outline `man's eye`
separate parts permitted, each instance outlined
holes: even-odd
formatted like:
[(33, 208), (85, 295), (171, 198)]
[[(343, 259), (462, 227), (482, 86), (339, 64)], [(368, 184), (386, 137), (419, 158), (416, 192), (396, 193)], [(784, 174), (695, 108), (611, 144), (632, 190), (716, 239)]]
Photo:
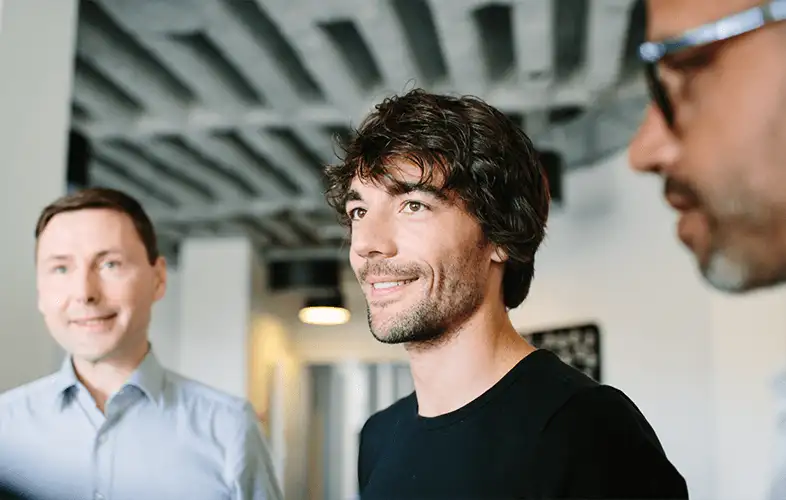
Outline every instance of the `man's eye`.
[(420, 202), (416, 201), (407, 201), (404, 206), (405, 210), (412, 213), (419, 212), (429, 209), (426, 205)]
[(361, 218), (365, 215), (366, 211), (365, 209), (358, 207), (351, 209), (348, 213), (349, 218), (352, 220), (357, 220)]

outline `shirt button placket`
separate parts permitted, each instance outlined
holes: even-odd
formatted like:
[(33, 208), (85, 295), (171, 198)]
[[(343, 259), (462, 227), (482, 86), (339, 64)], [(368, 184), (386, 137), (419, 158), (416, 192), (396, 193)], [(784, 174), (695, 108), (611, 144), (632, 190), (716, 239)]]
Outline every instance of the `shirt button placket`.
[(101, 427), (96, 437), (94, 451), (94, 485), (93, 500), (107, 500), (109, 497), (109, 490), (111, 482), (111, 471), (112, 441), (109, 434), (110, 430), (109, 422)]

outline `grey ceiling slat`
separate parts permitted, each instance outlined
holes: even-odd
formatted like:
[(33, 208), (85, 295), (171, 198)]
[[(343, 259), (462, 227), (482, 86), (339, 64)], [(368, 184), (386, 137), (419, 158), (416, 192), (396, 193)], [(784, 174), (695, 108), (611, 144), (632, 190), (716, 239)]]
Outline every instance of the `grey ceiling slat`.
[[(121, 27), (133, 34), (141, 45), (169, 67), (175, 76), (190, 85), (203, 103), (213, 108), (242, 110), (246, 104), (238, 101), (237, 97), (228, 84), (226, 74), (212, 70), (195, 50), (191, 41), (203, 35), (199, 30), (206, 21), (205, 10), (208, 4), (204, 2), (191, 2), (188, 7), (189, 16), (185, 16), (190, 24), (185, 28), (177, 26), (177, 15), (160, 5), (145, 5), (148, 13), (163, 12), (171, 19), (156, 19), (151, 22), (138, 12), (139, 8), (136, 2), (121, 2), (114, 0), (101, 0), (102, 5)], [(170, 34), (165, 34), (160, 27), (162, 22), (176, 23)]]
[(479, 45), (479, 37), (472, 19), (472, 9), (475, 5), (475, 1), (461, 0), (430, 0), (431, 8), (435, 16), (436, 26), (453, 87), (460, 85), (462, 93), (481, 95), (485, 87), (485, 80), (482, 65), (482, 55)]
[(216, 109), (225, 109), (231, 112), (240, 113), (248, 104), (239, 100), (228, 84), (223, 73), (207, 66), (199, 58), (196, 49), (191, 42), (192, 38), (185, 36), (178, 38), (167, 38), (160, 36), (143, 35), (145, 45), (149, 48), (170, 66), (177, 74), (194, 88), (201, 101), (209, 107)]
[(214, 190), (219, 199), (228, 200), (233, 200), (246, 197), (245, 193), (236, 186), (220, 176), (202, 167), (196, 162), (179, 151), (166, 145), (160, 141), (148, 140), (140, 143), (149, 153), (179, 172), (209, 186)]
[(319, 228), (310, 222), (306, 213), (292, 212), (288, 212), (281, 217), (280, 220), (285, 221), (291, 228), (301, 241), (300, 245), (310, 245), (319, 244), (320, 240), (318, 232)]
[(335, 143), (330, 136), (319, 130), (317, 126), (309, 124), (304, 124), (292, 128), (293, 133), (308, 147), (321, 158), (324, 165), (335, 163), (337, 160), (336, 155), (339, 151), (336, 147)]
[(156, 219), (164, 223), (188, 223), (210, 221), (220, 221), (242, 216), (247, 216), (262, 219), (290, 211), (323, 211), (328, 208), (324, 198), (302, 197), (292, 197), (281, 200), (267, 200), (259, 199), (255, 200), (217, 203), (208, 206), (194, 207), (186, 207), (176, 210), (170, 210), (156, 214)]
[(537, 92), (540, 96), (554, 81), (555, 72), (554, 47), (554, 23), (555, 2), (551, 0), (519, 0), (513, 4), (514, 34), (519, 81), (522, 93)]
[(378, 64), (386, 82), (386, 90), (394, 92), (402, 92), (407, 86), (411, 87), (415, 85), (422, 86), (423, 82), (415, 82), (417, 73), (415, 66), (407, 51), (407, 46), (399, 26), (395, 21), (396, 17), (388, 1), (366, 1), (360, 3), (358, 10), (359, 28), (363, 33), (371, 51)]
[[(145, 193), (147, 197), (156, 199), (169, 210), (180, 207), (180, 204), (168, 193), (164, 191), (158, 186), (130, 173), (127, 169), (108, 158), (98, 155), (94, 155), (91, 168), (94, 170), (103, 170), (117, 180), (123, 183), (118, 185), (119, 190), (123, 186)], [(154, 206), (152, 210), (157, 210)]]
[(294, 247), (302, 243), (301, 238), (285, 223), (280, 220), (271, 218), (260, 218), (258, 221), (259, 225), (261, 226), (270, 233), (279, 241), (286, 246)]
[(349, 122), (348, 113), (331, 105), (309, 104), (299, 109), (291, 112), (269, 108), (251, 107), (244, 110), (243, 114), (225, 113), (210, 109), (197, 107), (190, 110), (187, 117), (170, 116), (166, 117), (150, 116), (142, 116), (121, 120), (104, 120), (99, 123), (86, 125), (87, 134), (96, 139), (124, 138), (131, 140), (147, 139), (153, 136), (186, 134), (192, 132), (205, 132), (233, 130), (237, 128), (289, 127), (330, 126), (341, 125)]
[(119, 48), (88, 23), (80, 23), (77, 38), (79, 56), (90, 62), (110, 76), (115, 83), (144, 104), (149, 113), (156, 114), (180, 114), (185, 112), (185, 108), (174, 98), (163, 91), (147, 73), (141, 72), (139, 67)]
[(429, 88), (443, 82), (447, 77), (447, 67), (435, 24), (434, 14), (431, 9), (428, 0), (390, 0), (389, 4), (384, 2), (389, 11), (385, 13), (391, 15), (391, 22), (395, 19), (397, 25), (401, 31), (413, 65), (418, 69), (411, 74), (418, 76), (420, 80), (417, 84)]
[(301, 8), (292, 8), (292, 1), (282, 1), (266, 2), (262, 0), (255, 0), (260, 7), (266, 10), (301, 56), (303, 63), (315, 77), (332, 103), (345, 110), (353, 111), (361, 107), (364, 102), (362, 91), (346, 71), (339, 70), (344, 66), (339, 55), (316, 26), (320, 9), (316, 4), (328, 5), (326, 2), (310, 2), (306, 5), (301, 4)]
[(97, 145), (95, 148), (97, 153), (110, 159), (116, 163), (122, 166), (137, 177), (149, 183), (159, 186), (170, 194), (182, 205), (199, 205), (204, 203), (204, 198), (195, 192), (175, 182), (168, 182), (163, 185), (161, 176), (142, 161), (125, 151), (106, 145)]
[(349, 237), (348, 229), (341, 225), (337, 223), (336, 224), (326, 225), (319, 228), (318, 232), (320, 239), (327, 240), (336, 240)]
[(296, 109), (301, 102), (292, 85), (286, 79), (279, 69), (276, 64), (245, 29), (234, 20), (228, 11), (228, 4), (224, 2), (213, 2), (211, 12), (211, 20), (206, 32), (223, 48), (225, 55), (232, 60), (243, 74), (264, 94), (274, 95), (275, 99), (270, 102), (272, 106), (289, 110)]
[(77, 69), (74, 73), (73, 97), (91, 116), (99, 118), (110, 118), (116, 121), (127, 120), (131, 114), (129, 109), (121, 105), (114, 99), (108, 95), (81, 71)]
[(130, 195), (139, 201), (146, 210), (160, 211), (171, 209), (168, 206), (149, 194), (150, 193), (141, 188), (129, 183), (127, 179), (117, 175), (110, 170), (103, 168), (100, 163), (95, 163), (91, 169), (91, 185), (120, 190)]
[(256, 245), (265, 247), (274, 243), (271, 239), (269, 235), (255, 225), (253, 222), (241, 217), (231, 220), (223, 221), (221, 225), (230, 234), (236, 233), (248, 236)]
[(537, 142), (537, 138), (541, 137), (548, 132), (549, 122), (548, 113), (544, 111), (533, 111), (535, 112), (526, 113), (524, 120), (524, 131), (533, 141)]
[(268, 132), (262, 131), (258, 132), (251, 130), (245, 129), (240, 131), (241, 137), (251, 146), (257, 149), (270, 158), (272, 162), (284, 169), (286, 173), (296, 179), (302, 190), (302, 192), (308, 195), (319, 196), (323, 191), (318, 177), (295, 156), (285, 148), (281, 142), (274, 137)]
[(268, 174), (240, 151), (212, 135), (203, 133), (192, 133), (187, 136), (187, 142), (195, 149), (219, 163), (228, 167), (240, 173), (251, 183), (254, 188), (264, 196), (272, 199), (285, 197), (287, 191), (276, 178)]
[(479, 46), (483, 63), (485, 80), (488, 85), (493, 85), (516, 76), (516, 65), (513, 35), (513, 15), (511, 6), (500, 1), (474, 7), (472, 14), (473, 23), (477, 34)]
[(625, 44), (631, 10), (636, 0), (594, 0), (589, 4), (588, 29), (588, 39), (585, 45), (585, 72), (588, 86), (594, 91), (603, 89), (617, 80), (620, 74), (623, 63)]

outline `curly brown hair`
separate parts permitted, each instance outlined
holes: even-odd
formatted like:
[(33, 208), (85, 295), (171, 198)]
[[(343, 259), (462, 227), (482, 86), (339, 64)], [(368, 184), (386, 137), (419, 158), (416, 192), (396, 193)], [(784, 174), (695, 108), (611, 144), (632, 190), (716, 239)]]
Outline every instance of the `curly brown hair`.
[[(480, 225), (487, 240), (501, 248), (508, 255), (502, 284), (505, 307), (512, 309), (520, 305), (528, 294), (534, 273), (534, 256), (544, 238), (550, 203), (548, 181), (531, 141), (517, 125), (503, 113), (478, 98), (471, 96), (456, 97), (429, 93), (418, 88), (402, 95), (388, 98), (381, 102), (341, 146), (343, 153), (340, 163), (328, 166), (326, 172), (328, 186), (326, 197), (329, 205), (337, 211), (343, 224), (349, 223), (345, 208), (351, 183), (356, 177), (365, 182), (398, 183), (392, 177), (390, 167), (397, 161), (407, 161), (421, 169), (420, 185), (435, 187), (446, 194), (450, 193), (458, 197)], [(432, 185), (439, 178), (439, 186)]]

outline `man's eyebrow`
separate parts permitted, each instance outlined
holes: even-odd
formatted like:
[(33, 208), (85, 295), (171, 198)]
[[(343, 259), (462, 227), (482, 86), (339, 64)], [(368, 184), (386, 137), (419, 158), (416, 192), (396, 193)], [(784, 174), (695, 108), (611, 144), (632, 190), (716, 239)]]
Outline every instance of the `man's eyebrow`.
[(354, 189), (350, 189), (347, 193), (345, 197), (344, 204), (345, 206), (351, 202), (360, 201), (362, 201), (362, 197), (360, 193), (356, 190)]
[(412, 193), (418, 193), (416, 192), (427, 194), (432, 196), (440, 201), (450, 201), (445, 191), (430, 184), (410, 182), (396, 182), (389, 190), (390, 194), (396, 196)]
[[(64, 254), (55, 254), (46, 256), (41, 260), (48, 261), (57, 262), (68, 261), (73, 259), (73, 256)], [(122, 255), (123, 253), (120, 249), (116, 248), (109, 248), (111, 249), (102, 250), (96, 254), (95, 259), (99, 259), (104, 258), (108, 256), (115, 255)]]
[[(386, 191), (392, 196), (400, 196), (412, 193), (421, 193), (429, 195), (442, 202), (450, 202), (450, 198), (444, 190), (429, 184), (413, 182), (398, 182), (398, 181), (388, 186)], [(355, 189), (350, 189), (347, 193), (345, 199), (345, 205), (351, 202), (359, 201), (363, 201), (362, 195)]]
[(63, 254), (56, 254), (52, 255), (50, 255), (43, 257), (45, 258), (41, 259), (47, 262), (53, 261), (51, 262), (60, 262), (64, 261), (71, 260), (71, 256)]

